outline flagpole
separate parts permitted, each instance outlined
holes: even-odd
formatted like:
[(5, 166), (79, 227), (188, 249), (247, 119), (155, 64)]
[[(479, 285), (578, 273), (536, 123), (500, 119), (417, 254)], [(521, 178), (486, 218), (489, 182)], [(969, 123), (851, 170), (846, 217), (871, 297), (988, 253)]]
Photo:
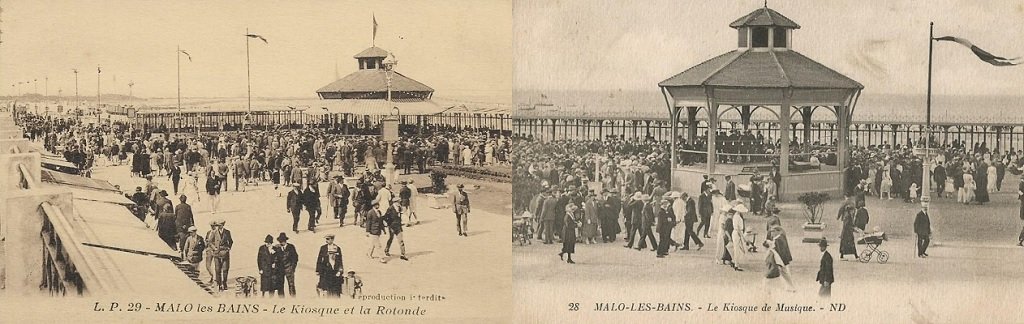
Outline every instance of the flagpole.
[[(922, 170), (922, 204), (930, 202), (930, 196), (931, 192), (930, 183), (931, 164), (932, 156), (930, 147), (931, 133), (931, 107), (932, 85), (932, 69), (934, 37), (934, 22), (930, 22), (929, 27), (929, 46), (928, 67), (926, 105), (926, 109), (925, 152)], [(929, 245), (934, 246), (939, 244), (934, 240), (935, 232), (931, 233), (932, 239)]]
[(250, 70), (250, 66), (249, 41), (250, 37), (248, 36), (250, 31), (246, 28), (246, 46), (247, 80), (247, 114), (245, 120), (246, 124), (248, 122), (249, 116), (251, 113), (251, 91)]
[(181, 55), (180, 45), (178, 45), (176, 54), (177, 68), (177, 112), (176, 121), (179, 128), (181, 125), (181, 107), (180, 84), (180, 53)]
[(101, 73), (100, 67), (98, 65), (97, 70), (97, 101), (96, 105), (97, 117), (97, 126), (99, 126), (101, 119), (100, 105), (101, 99), (100, 77)]

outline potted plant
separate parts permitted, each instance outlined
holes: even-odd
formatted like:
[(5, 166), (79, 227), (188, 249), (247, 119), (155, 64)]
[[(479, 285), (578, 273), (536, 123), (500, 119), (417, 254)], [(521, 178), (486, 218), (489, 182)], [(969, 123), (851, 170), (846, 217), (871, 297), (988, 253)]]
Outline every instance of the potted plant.
[(438, 168), (434, 168), (430, 173), (431, 183), (431, 193), (425, 194), (428, 199), (428, 207), (436, 209), (440, 209), (447, 208), (448, 197), (446, 193), (448, 189), (446, 182), (447, 174)]
[(824, 211), (824, 205), (830, 198), (828, 194), (823, 192), (808, 192), (799, 196), (798, 199), (804, 206), (804, 216), (807, 221), (803, 226), (805, 236), (802, 242), (809, 243), (816, 243), (820, 240), (822, 232), (826, 226), (821, 221)]

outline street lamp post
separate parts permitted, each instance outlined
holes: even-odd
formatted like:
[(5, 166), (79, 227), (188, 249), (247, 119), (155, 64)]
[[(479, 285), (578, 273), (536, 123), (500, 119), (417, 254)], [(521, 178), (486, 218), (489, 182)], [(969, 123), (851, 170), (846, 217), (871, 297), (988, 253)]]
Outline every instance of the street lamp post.
[(393, 106), (391, 85), (392, 79), (391, 73), (398, 62), (392, 54), (389, 54), (383, 63), (386, 78), (387, 102), (393, 109), (390, 115), (382, 119), (381, 127), (382, 131), (382, 138), (386, 144), (386, 152), (385, 177), (388, 184), (394, 183), (396, 179), (396, 167), (394, 163), (393, 144), (398, 141), (398, 129), (399, 116), (395, 113), (400, 113), (397, 107)]
[(133, 89), (134, 83), (135, 82), (131, 81), (128, 83), (129, 91), (129, 107), (133, 107)]
[(96, 105), (97, 123), (97, 127), (100, 123), (101, 115), (100, 103), (101, 105), (101, 89), (100, 85), (101, 67), (97, 65), (97, 96)]
[(78, 88), (78, 73), (79, 73), (77, 69), (72, 69), (75, 76), (75, 105), (76, 113), (79, 108), (81, 108), (79, 106), (80, 102)]

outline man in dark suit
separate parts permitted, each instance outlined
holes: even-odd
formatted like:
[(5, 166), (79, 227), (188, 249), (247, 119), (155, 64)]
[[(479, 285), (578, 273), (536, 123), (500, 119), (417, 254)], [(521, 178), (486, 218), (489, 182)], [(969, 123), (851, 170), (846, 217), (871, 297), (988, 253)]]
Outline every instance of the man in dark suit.
[(639, 239), (637, 250), (641, 250), (647, 247), (645, 239), (649, 239), (651, 245), (651, 250), (655, 251), (658, 245), (653, 233), (653, 227), (655, 222), (656, 216), (654, 213), (655, 208), (653, 200), (650, 195), (643, 195), (643, 201), (644, 205), (642, 211), (642, 217), (639, 229), (640, 241)]
[(945, 167), (943, 165), (941, 161), (936, 166), (933, 172), (933, 178), (936, 184), (936, 188), (938, 195), (936, 196), (941, 197), (944, 191), (946, 178), (947, 178)]
[(304, 206), (307, 211), (309, 218), (307, 224), (307, 229), (315, 233), (315, 228), (321, 214), (319, 186), (315, 180), (311, 180), (307, 186), (302, 192), (302, 201)]
[(657, 231), (659, 235), (660, 245), (658, 245), (657, 254), (657, 258), (664, 258), (668, 253), (668, 248), (670, 244), (673, 244), (671, 238), (670, 239), (671, 232), (676, 223), (676, 218), (671, 207), (671, 199), (665, 199), (661, 201), (662, 206), (659, 210), (657, 221)]
[(545, 194), (542, 204), (540, 217), (542, 222), (541, 226), (543, 233), (544, 244), (553, 244), (554, 240), (554, 225), (555, 219), (558, 215), (557, 211), (556, 211), (558, 203), (557, 190), (552, 190)]
[(822, 252), (822, 256), (820, 262), (819, 271), (817, 272), (816, 281), (820, 283), (819, 296), (823, 298), (829, 298), (831, 295), (831, 286), (834, 281), (833, 264), (833, 259), (831, 255), (827, 250), (828, 243), (826, 238), (822, 237), (818, 244), (820, 249)]
[(542, 212), (547, 193), (546, 189), (542, 189), (531, 201), (530, 206), (530, 211), (533, 215), (534, 219), (538, 224), (535, 235), (538, 240), (543, 238), (544, 225), (542, 217)]
[(928, 256), (926, 252), (930, 241), (931, 228), (930, 227), (930, 219), (928, 213), (928, 202), (921, 202), (921, 210), (917, 214), (914, 223), (914, 231), (917, 236), (917, 256), (923, 258)]
[[(626, 244), (626, 248), (633, 248), (633, 242), (635, 242), (637, 238), (643, 234), (642, 226), (644, 207), (644, 194), (638, 192), (633, 194), (633, 196), (628, 207), (629, 211), (627, 215), (629, 218), (629, 234), (626, 236), (630, 239)], [(644, 240), (642, 237), (640, 241)], [(639, 251), (640, 247), (637, 248)]]
[(182, 253), (183, 259), (186, 253), (184, 250), (185, 239), (188, 235), (188, 228), (194, 225), (194, 219), (191, 207), (187, 202), (187, 197), (184, 195), (180, 195), (180, 203), (175, 208), (175, 227), (178, 233), (179, 243), (179, 249)]
[(386, 225), (389, 231), (389, 236), (385, 248), (385, 256), (391, 257), (390, 252), (389, 252), (393, 242), (397, 241), (401, 253), (399, 259), (408, 261), (403, 235), (402, 220), (399, 210), (401, 209), (400, 201), (397, 199), (393, 199), (389, 207), (383, 217), (383, 221)]
[(698, 199), (699, 223), (695, 233), (699, 233), (703, 227), (703, 238), (711, 238), (708, 234), (712, 214), (714, 210), (710, 193), (711, 189), (710, 187), (701, 193)]
[(727, 201), (733, 201), (737, 199), (737, 192), (735, 183), (732, 180), (731, 176), (728, 175), (724, 177), (726, 181), (725, 192), (724, 194)]
[(294, 275), (298, 260), (298, 256), (295, 247), (287, 242), (288, 238), (285, 233), (281, 232), (278, 237), (279, 247), (280, 252), (276, 255), (275, 259), (278, 266), (283, 273), (283, 281), (280, 282), (278, 286), (278, 295), (283, 297), (284, 291), (284, 281), (288, 281), (288, 288), (289, 296), (295, 297), (296, 292), (294, 280)]
[[(368, 253), (368, 255), (371, 259), (374, 258), (374, 252), (378, 250), (383, 250), (380, 240), (380, 236), (385, 233), (385, 227), (380, 209), (379, 202), (373, 202), (371, 206), (373, 207), (367, 212), (365, 222), (365, 229), (371, 240), (371, 248)], [(381, 255), (379, 259), (381, 263), (386, 263), (387, 261), (384, 255)]]
[(298, 233), (297, 227), (299, 222), (300, 217), (300, 213), (304, 204), (303, 201), (304, 196), (299, 183), (293, 183), (293, 190), (289, 192), (287, 197), (286, 204), (287, 211), (292, 214), (293, 220), (293, 227), (292, 225), (293, 232)]
[(854, 222), (855, 227), (859, 228), (862, 232), (866, 230), (866, 227), (869, 222), (869, 214), (865, 207), (863, 202), (856, 202), (857, 210), (855, 215)]
[(135, 192), (128, 198), (136, 203), (135, 216), (141, 220), (139, 221), (144, 221), (150, 204), (149, 197), (146, 193), (142, 191), (142, 187), (137, 187)]
[(695, 202), (687, 193), (683, 193), (681, 198), (686, 202), (686, 211), (683, 217), (684, 227), (684, 236), (682, 244), (683, 246), (682, 250), (689, 250), (689, 243), (692, 239), (698, 246), (699, 251), (704, 245), (697, 235), (693, 230), (693, 224), (698, 220)]

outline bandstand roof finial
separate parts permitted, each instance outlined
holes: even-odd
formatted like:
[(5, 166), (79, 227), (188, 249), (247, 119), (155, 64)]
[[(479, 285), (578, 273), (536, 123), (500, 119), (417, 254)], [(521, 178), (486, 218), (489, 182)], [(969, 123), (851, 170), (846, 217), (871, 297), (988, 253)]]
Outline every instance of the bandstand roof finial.
[(767, 0), (764, 0), (764, 7), (767, 8)]

